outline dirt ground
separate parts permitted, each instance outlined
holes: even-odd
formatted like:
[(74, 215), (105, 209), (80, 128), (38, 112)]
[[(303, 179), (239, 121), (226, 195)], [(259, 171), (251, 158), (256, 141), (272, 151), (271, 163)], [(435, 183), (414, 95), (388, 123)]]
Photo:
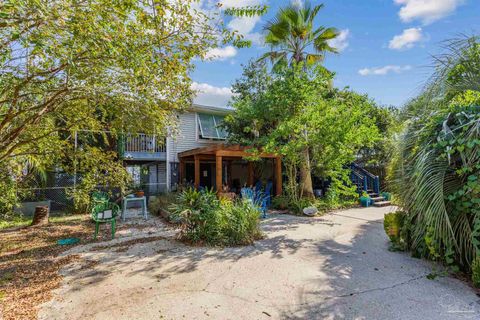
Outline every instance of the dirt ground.
[[(315, 219), (285, 215), (275, 215), (261, 222), (267, 237), (251, 246), (232, 248), (192, 248), (175, 241), (175, 231), (158, 225), (152, 230), (144, 229), (138, 234), (101, 244), (88, 244), (73, 248), (63, 255), (78, 255), (82, 259), (62, 269), (64, 277), (60, 287), (56, 289), (52, 300), (42, 305), (39, 315), (41, 319), (290, 319), (480, 319), (480, 302), (475, 290), (457, 279), (441, 275), (441, 268), (427, 261), (412, 258), (408, 254), (388, 251), (388, 242), (382, 226), (383, 215), (394, 208), (359, 208), (335, 212)], [(432, 273), (439, 275), (430, 280)]]

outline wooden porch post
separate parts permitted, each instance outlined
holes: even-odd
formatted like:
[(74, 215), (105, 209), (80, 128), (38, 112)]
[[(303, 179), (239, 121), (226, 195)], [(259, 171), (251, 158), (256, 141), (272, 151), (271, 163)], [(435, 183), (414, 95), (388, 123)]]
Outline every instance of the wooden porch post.
[(282, 194), (282, 174), (281, 157), (277, 157), (275, 160), (275, 170), (276, 188), (276, 195), (278, 196)]
[(223, 175), (222, 170), (222, 156), (216, 156), (216, 189), (217, 193), (220, 193), (222, 190), (222, 180)]
[(198, 155), (194, 155), (194, 186), (197, 190), (199, 188), (200, 184), (200, 157), (199, 159)]
[(254, 182), (253, 169), (253, 164), (250, 160), (248, 163), (248, 172), (247, 183), (248, 187), (249, 187), (253, 186)]

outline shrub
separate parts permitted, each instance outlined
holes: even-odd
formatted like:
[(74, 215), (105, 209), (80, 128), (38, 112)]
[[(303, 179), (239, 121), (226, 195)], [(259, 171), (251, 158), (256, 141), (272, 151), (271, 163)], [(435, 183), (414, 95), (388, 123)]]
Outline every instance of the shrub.
[(272, 207), (276, 209), (283, 210), (288, 208), (290, 203), (290, 200), (288, 196), (284, 195), (280, 195), (273, 198), (272, 203)]
[(193, 243), (204, 243), (210, 245), (228, 246), (250, 244), (261, 235), (259, 224), (260, 211), (247, 201), (242, 201), (218, 200), (215, 192), (210, 190), (198, 191), (192, 188), (189, 188), (180, 193), (177, 198), (175, 203), (170, 206), (172, 212), (171, 219), (178, 221), (181, 226), (181, 238)]
[(480, 288), (480, 256), (477, 256), (475, 260), (473, 262), (471, 266), (472, 272), (472, 281), (475, 287)]
[(252, 206), (250, 202), (243, 200), (232, 202), (228, 205), (222, 207), (226, 215), (226, 224), (224, 227), (223, 235), (227, 245), (247, 245), (262, 237), (258, 222), (260, 213), (258, 209)]
[(384, 222), (384, 229), (392, 244), (392, 249), (399, 250), (405, 250), (406, 248), (405, 230), (401, 230), (404, 228), (405, 224), (406, 213), (402, 211), (398, 211), (386, 214), (385, 213)]
[(168, 194), (164, 194), (157, 196), (153, 196), (149, 198), (149, 202), (148, 207), (149, 212), (155, 215), (162, 215), (163, 212), (166, 212), (170, 205), (175, 202), (175, 195), (172, 193), (166, 193)]

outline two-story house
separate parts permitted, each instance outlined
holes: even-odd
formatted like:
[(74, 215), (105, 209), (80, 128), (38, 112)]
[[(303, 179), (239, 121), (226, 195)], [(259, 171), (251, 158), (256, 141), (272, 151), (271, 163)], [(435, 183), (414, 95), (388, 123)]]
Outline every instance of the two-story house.
[[(193, 106), (177, 116), (178, 122), (172, 130), (166, 140), (153, 135), (140, 134), (134, 135), (127, 135), (124, 139), (123, 149), (121, 153), (127, 170), (131, 174), (135, 184), (144, 189), (146, 193), (151, 194), (161, 193), (174, 190), (179, 182), (179, 162), (178, 153), (197, 148), (223, 143), (226, 138), (226, 133), (218, 127), (227, 113), (232, 112), (232, 108), (204, 106), (194, 104)], [(211, 174), (209, 166), (203, 166), (207, 173), (203, 180), (207, 180)], [(193, 169), (187, 166), (188, 173)], [(191, 178), (190, 174), (186, 179)]]
[[(214, 188), (221, 190), (222, 185), (228, 185), (230, 189), (238, 190), (241, 186), (254, 184), (257, 180), (270, 181), (277, 180), (276, 176), (281, 177), (281, 159), (275, 155), (261, 154), (265, 158), (265, 164), (260, 172), (254, 172), (253, 165), (244, 159), (244, 148), (236, 146), (225, 146), (225, 140), (228, 134), (219, 126), (226, 115), (234, 110), (227, 107), (204, 106), (195, 104), (186, 111), (178, 115), (178, 123), (165, 140), (159, 140), (155, 135), (131, 135), (125, 137), (122, 151), (124, 163), (136, 183), (149, 195), (175, 190), (178, 183), (191, 184), (197, 187)], [(281, 193), (281, 179), (278, 179), (276, 191)]]

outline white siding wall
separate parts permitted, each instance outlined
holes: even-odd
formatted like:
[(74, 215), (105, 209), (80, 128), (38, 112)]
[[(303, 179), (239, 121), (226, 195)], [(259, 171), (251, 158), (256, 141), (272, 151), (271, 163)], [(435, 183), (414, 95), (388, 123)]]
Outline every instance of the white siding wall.
[(166, 140), (169, 145), (167, 149), (170, 152), (167, 156), (168, 161), (174, 162), (178, 162), (178, 153), (189, 150), (214, 144), (223, 143), (225, 141), (207, 140), (198, 138), (198, 126), (196, 112), (189, 112), (179, 115), (179, 120), (178, 133), (173, 137)]

